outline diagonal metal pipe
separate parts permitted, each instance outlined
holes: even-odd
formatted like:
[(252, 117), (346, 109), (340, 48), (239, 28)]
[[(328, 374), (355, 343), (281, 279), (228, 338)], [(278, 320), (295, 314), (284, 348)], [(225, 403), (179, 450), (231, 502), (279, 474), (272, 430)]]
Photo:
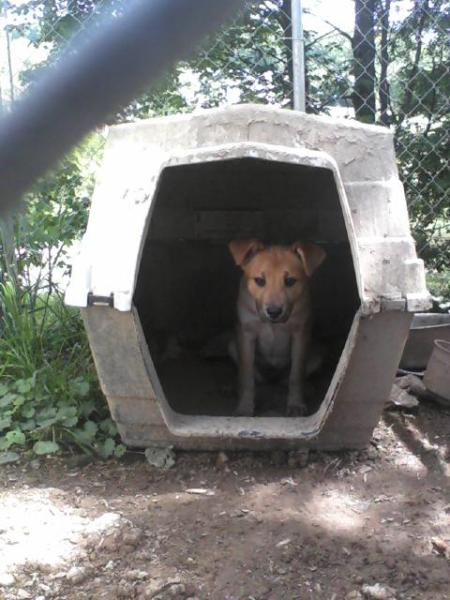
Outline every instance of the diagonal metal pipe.
[(0, 121), (0, 214), (4, 214), (18, 203), (21, 196), (39, 176), (43, 175), (52, 165), (85, 135), (118, 108), (125, 105), (152, 83), (170, 66), (188, 54), (202, 38), (220, 25), (241, 3), (237, 0), (135, 0), (129, 3), (123, 17), (108, 17), (98, 32), (85, 37), (81, 43), (71, 45), (58, 63), (50, 69), (25, 97), (15, 104), (14, 110)]

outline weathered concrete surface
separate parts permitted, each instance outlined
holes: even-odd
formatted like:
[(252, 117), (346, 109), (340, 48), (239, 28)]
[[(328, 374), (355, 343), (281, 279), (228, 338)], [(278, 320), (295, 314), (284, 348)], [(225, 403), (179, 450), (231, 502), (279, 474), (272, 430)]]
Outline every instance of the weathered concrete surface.
[[(387, 129), (260, 106), (246, 105), (111, 127), (103, 163), (94, 194), (88, 227), (66, 297), (67, 303), (81, 307), (103, 389), (124, 442), (137, 446), (168, 443), (185, 448), (255, 448), (308, 446), (319, 448), (358, 448), (366, 445), (387, 397), (403, 348), (413, 311), (429, 308), (422, 261), (418, 260), (410, 232), (405, 197), (397, 173), (391, 133)], [(226, 196), (215, 207), (216, 221), (212, 212), (161, 212), (151, 231), (153, 215), (163, 174), (180, 167), (245, 160), (265, 161), (282, 169), (288, 164), (305, 172), (304, 181), (309, 185), (323, 173), (331, 174), (327, 203), (338, 202), (339, 218), (317, 199), (299, 209), (310, 239), (332, 244), (348, 244), (360, 305), (324, 400), (314, 415), (302, 418), (251, 418), (192, 416), (173, 411), (164, 394), (133, 301), (144, 245), (150, 235), (169, 239), (195, 238), (199, 226), (204, 237), (209, 230), (216, 243), (231, 238), (234, 232), (215, 231), (215, 226), (229, 208)], [(257, 222), (255, 210), (236, 206), (228, 224), (249, 221), (236, 235), (244, 235), (245, 227), (265, 227), (264, 210), (275, 219), (273, 208), (262, 198)], [(115, 307), (87, 307), (87, 293), (107, 297), (113, 294)], [(298, 211), (286, 212), (286, 221), (297, 219)], [(179, 189), (180, 205), (191, 201)], [(275, 217), (282, 220), (282, 206)], [(201, 198), (201, 181), (196, 182)]]
[(223, 109), (215, 109), (197, 114), (155, 119), (111, 128), (103, 162), (93, 199), (89, 222), (80, 255), (73, 265), (73, 277), (67, 293), (67, 303), (86, 307), (87, 291), (104, 297), (114, 292), (115, 307), (120, 310), (130, 310), (139, 261), (139, 253), (161, 172), (170, 166), (243, 157), (264, 158), (268, 160), (326, 167), (334, 171), (358, 276), (364, 283), (363, 297), (374, 311), (378, 310), (378, 297), (399, 295), (414, 303), (413, 311), (429, 308), (429, 296), (426, 290), (422, 260), (418, 260), (410, 232), (405, 198), (397, 173), (391, 132), (383, 128), (262, 106), (245, 105)]

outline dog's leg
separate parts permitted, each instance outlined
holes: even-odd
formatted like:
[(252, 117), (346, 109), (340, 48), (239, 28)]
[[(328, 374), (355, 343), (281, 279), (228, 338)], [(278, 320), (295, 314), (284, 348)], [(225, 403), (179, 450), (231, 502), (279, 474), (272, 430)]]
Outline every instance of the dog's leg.
[(291, 358), (291, 368), (289, 378), (289, 386), (287, 404), (287, 416), (300, 416), (305, 414), (306, 410), (306, 406), (304, 396), (304, 383), (305, 361), (307, 346), (307, 339), (304, 332), (298, 332), (292, 337)]
[(234, 414), (237, 416), (253, 416), (254, 412), (254, 401), (255, 387), (254, 376), (255, 348), (255, 339), (253, 335), (239, 328), (237, 337), (239, 362), (239, 402)]

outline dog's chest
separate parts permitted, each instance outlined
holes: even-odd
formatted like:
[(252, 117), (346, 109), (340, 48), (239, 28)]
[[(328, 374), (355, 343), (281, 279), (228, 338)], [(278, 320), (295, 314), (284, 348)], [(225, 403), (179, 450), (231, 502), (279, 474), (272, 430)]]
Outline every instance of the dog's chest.
[(287, 366), (290, 361), (291, 335), (290, 331), (281, 324), (275, 325), (269, 323), (265, 323), (259, 328), (257, 339), (257, 352), (262, 359), (271, 366), (279, 368)]

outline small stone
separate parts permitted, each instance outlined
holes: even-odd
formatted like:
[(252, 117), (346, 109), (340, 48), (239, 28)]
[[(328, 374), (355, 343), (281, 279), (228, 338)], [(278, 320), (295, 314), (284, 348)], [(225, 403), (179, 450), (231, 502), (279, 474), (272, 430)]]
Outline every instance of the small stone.
[(392, 404), (399, 407), (408, 408), (413, 408), (418, 406), (419, 402), (416, 397), (411, 394), (405, 389), (394, 383), (392, 387), (389, 399), (387, 400), (387, 404), (390, 405)]
[(16, 598), (19, 600), (28, 600), (32, 598), (31, 594), (25, 590), (23, 589), (19, 589), (16, 594)]
[(75, 584), (79, 584), (83, 582), (87, 578), (88, 574), (86, 569), (82, 567), (74, 566), (66, 573), (66, 578), (70, 583)]
[(435, 551), (444, 556), (447, 558), (450, 558), (450, 543), (436, 536), (431, 539), (432, 546)]
[(169, 469), (175, 465), (176, 460), (176, 456), (172, 446), (167, 446), (165, 447), (150, 447), (145, 450), (145, 456), (148, 462), (153, 466), (159, 469), (165, 470)]
[(191, 488), (186, 490), (186, 493), (193, 495), (213, 496), (215, 495), (215, 491), (211, 489), (203, 488)]
[(134, 528), (129, 531), (124, 533), (122, 538), (123, 544), (133, 546), (137, 546), (141, 540), (143, 536), (143, 531), (138, 528)]
[(0, 575), (0, 586), (7, 587), (11, 586), (15, 583), (15, 579), (14, 576), (8, 573), (3, 573), (1, 574)]
[(227, 455), (225, 452), (221, 451), (220, 451), (217, 456), (216, 461), (216, 466), (219, 467), (223, 467), (228, 461), (229, 460)]
[(174, 598), (178, 598), (184, 596), (186, 592), (186, 587), (183, 583), (179, 583), (171, 586), (170, 587), (168, 591), (169, 591), (170, 597)]
[(133, 588), (132, 584), (127, 583), (122, 580), (120, 581), (116, 589), (116, 594), (117, 598), (121, 598), (128, 599), (133, 597)]
[(103, 514), (99, 517), (95, 519), (90, 523), (86, 529), (86, 534), (103, 534), (103, 535), (112, 533), (123, 521), (122, 517), (117, 513), (108, 512)]
[(276, 544), (276, 548), (281, 548), (287, 545), (291, 542), (291, 539), (289, 538), (285, 538), (287, 539), (282, 540)]
[(345, 596), (345, 600), (363, 600), (363, 597), (359, 590), (352, 590)]
[(133, 569), (128, 571), (125, 573), (125, 578), (130, 581), (144, 580), (145, 579), (149, 576), (148, 572), (139, 570), (137, 569)]
[(395, 384), (401, 388), (406, 390), (410, 393), (417, 395), (426, 392), (426, 387), (421, 379), (415, 375), (411, 374), (405, 376), (399, 377), (395, 379)]
[(390, 587), (377, 583), (373, 585), (365, 584), (362, 587), (362, 591), (365, 597), (371, 600), (395, 600), (395, 590)]
[(120, 536), (114, 534), (106, 537), (99, 542), (97, 550), (105, 550), (111, 552), (116, 552), (120, 543)]
[(379, 454), (378, 449), (371, 445), (369, 445), (366, 450), (366, 455), (368, 460), (376, 460), (379, 458)]

